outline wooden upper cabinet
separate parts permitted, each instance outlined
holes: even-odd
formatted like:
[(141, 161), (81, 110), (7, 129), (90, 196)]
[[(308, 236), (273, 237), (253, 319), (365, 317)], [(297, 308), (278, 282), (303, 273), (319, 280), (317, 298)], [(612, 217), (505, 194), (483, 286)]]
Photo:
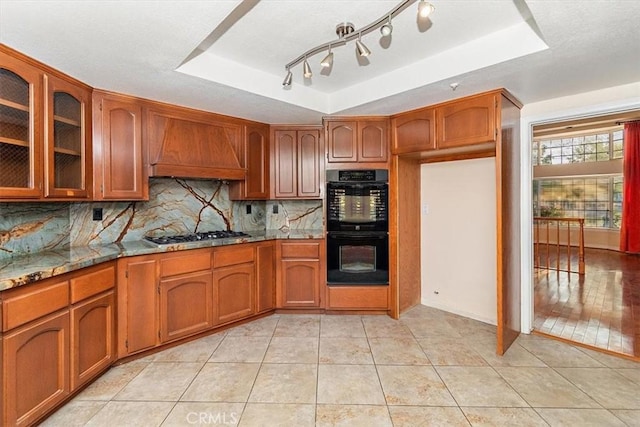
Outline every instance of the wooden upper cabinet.
[(148, 200), (148, 180), (144, 165), (144, 156), (142, 138), (142, 104), (135, 99), (115, 94), (100, 92), (95, 92), (93, 98), (94, 140), (94, 199), (101, 200)]
[(327, 158), (329, 163), (340, 162), (358, 162), (358, 154), (357, 139), (358, 134), (356, 121), (330, 121), (327, 126), (327, 135), (328, 156)]
[(45, 196), (56, 198), (88, 198), (90, 194), (92, 177), (91, 172), (91, 91), (87, 89), (72, 84), (57, 77), (45, 75), (44, 80), (47, 96), (45, 112), (46, 131), (45, 136)]
[(402, 154), (420, 152), (426, 150), (432, 150), (436, 148), (435, 129), (435, 111), (432, 107), (402, 114), (395, 116), (391, 119), (392, 137), (392, 154)]
[(319, 198), (321, 194), (321, 180), (322, 168), (320, 155), (322, 148), (322, 142), (320, 136), (320, 131), (317, 127), (310, 129), (274, 129), (271, 147), (272, 166), (271, 171), (273, 193), (274, 198)]
[(388, 119), (341, 120), (333, 120), (329, 119), (326, 126), (327, 140), (327, 163), (351, 163), (388, 162)]
[(269, 198), (269, 168), (270, 164), (269, 153), (269, 125), (251, 124), (243, 126), (243, 141), (239, 148), (239, 159), (241, 167), (247, 168), (247, 174), (245, 180), (232, 182), (230, 186), (230, 198), (233, 200), (265, 200)]
[(497, 138), (497, 111), (498, 101), (496, 92), (456, 100), (436, 107), (437, 133), (437, 145), (438, 149), (456, 147), (468, 145), (495, 142)]
[(44, 96), (42, 90), (42, 73), (36, 68), (0, 50), (0, 198), (11, 199), (40, 198), (42, 190), (42, 169), (41, 162), (43, 137), (42, 128), (42, 113)]

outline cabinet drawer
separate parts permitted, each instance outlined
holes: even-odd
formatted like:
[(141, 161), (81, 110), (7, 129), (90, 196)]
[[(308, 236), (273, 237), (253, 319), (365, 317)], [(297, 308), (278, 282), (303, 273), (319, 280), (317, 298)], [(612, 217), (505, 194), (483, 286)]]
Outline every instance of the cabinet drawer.
[(281, 247), (281, 258), (312, 259), (320, 259), (320, 243), (311, 241), (309, 242), (282, 242)]
[(70, 283), (71, 303), (73, 304), (87, 298), (112, 288), (115, 286), (115, 269), (114, 265), (110, 265), (107, 267), (100, 267), (79, 277), (71, 278)]
[(3, 302), (3, 330), (6, 331), (59, 310), (68, 306), (69, 302), (69, 283), (67, 280), (60, 282), (51, 281), (40, 285), (32, 286), (12, 292)]
[(388, 310), (388, 286), (345, 286), (343, 287), (328, 287), (328, 296), (327, 309), (333, 309), (348, 310), (369, 309)]
[(211, 250), (207, 249), (201, 250), (189, 251), (167, 255), (163, 255), (160, 261), (160, 265), (161, 277), (173, 276), (176, 275), (211, 269)]
[(217, 268), (226, 266), (252, 262), (254, 261), (254, 247), (251, 245), (242, 245), (244, 246), (237, 247), (219, 248), (214, 251), (213, 258), (213, 267)]

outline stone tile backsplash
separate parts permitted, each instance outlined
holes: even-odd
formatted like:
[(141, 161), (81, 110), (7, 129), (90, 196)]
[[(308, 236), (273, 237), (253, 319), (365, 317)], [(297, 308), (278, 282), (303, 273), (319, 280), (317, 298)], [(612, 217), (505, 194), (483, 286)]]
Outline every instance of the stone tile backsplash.
[[(230, 229), (247, 232), (274, 229), (283, 231), (303, 229), (321, 229), (323, 225), (323, 209), (321, 200), (293, 200), (236, 202), (229, 200), (229, 185), (221, 181), (209, 180), (189, 180), (173, 178), (151, 178), (150, 183), (150, 200), (146, 202), (88, 202), (56, 203), (0, 203), (0, 258), (69, 247), (96, 245), (139, 240), (145, 235), (180, 234), (221, 229)], [(92, 216), (94, 208), (102, 208), (104, 218), (100, 221), (93, 221)], [(247, 205), (251, 205), (251, 213), (247, 214)], [(277, 205), (277, 213), (273, 212)]]

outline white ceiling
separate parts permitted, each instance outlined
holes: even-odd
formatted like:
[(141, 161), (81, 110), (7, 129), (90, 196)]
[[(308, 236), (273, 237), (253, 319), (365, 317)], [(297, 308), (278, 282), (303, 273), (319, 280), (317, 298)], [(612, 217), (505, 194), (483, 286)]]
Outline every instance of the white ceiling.
[[(0, 42), (96, 87), (143, 97), (268, 123), (319, 123), (324, 114), (387, 115), (498, 87), (506, 87), (524, 104), (633, 82), (640, 81), (640, 0), (431, 0), (436, 9), (429, 21), (418, 21), (414, 3), (393, 19), (393, 35), (385, 41), (376, 30), (361, 39), (373, 52), (366, 60), (357, 60), (353, 42), (334, 49), (334, 64), (328, 76), (318, 64), (326, 52), (308, 58), (315, 75), (310, 81), (304, 81), (300, 64), (293, 68), (294, 82), (289, 90), (282, 87), (286, 64), (314, 46), (336, 39), (335, 25), (346, 20), (361, 28), (391, 10), (400, 0), (360, 0), (342, 1), (272, 0), (184, 1), (70, 0), (0, 0)], [(449, 85), (455, 82), (460, 84), (454, 93)]]

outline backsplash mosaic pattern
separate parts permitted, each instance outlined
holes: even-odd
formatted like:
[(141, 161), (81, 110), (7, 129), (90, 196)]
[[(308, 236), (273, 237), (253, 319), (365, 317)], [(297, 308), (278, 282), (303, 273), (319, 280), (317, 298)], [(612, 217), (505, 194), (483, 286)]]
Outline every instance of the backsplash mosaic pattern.
[[(169, 178), (151, 178), (150, 183), (150, 200), (146, 202), (0, 203), (0, 258), (15, 256), (48, 250), (142, 240), (145, 235), (179, 234), (222, 229), (229, 229), (248, 232), (273, 229), (285, 232), (306, 229), (323, 229), (322, 201), (316, 200), (248, 201), (238, 202), (229, 200), (229, 185), (221, 181), (209, 180), (189, 180)], [(102, 208), (103, 219), (97, 222), (92, 219), (94, 208)], [(247, 204), (251, 212), (247, 213)]]

